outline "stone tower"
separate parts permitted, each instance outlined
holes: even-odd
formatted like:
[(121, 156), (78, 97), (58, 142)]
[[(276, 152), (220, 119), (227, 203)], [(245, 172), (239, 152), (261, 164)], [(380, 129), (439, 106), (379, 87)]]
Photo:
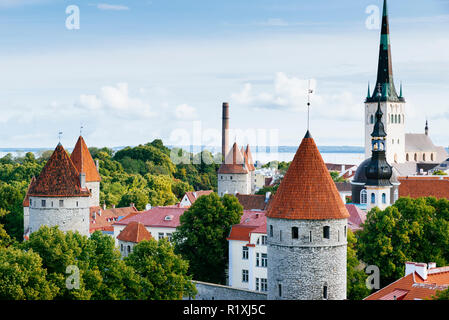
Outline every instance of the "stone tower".
[(53, 226), (57, 226), (63, 231), (77, 231), (83, 235), (89, 236), (89, 205), (90, 193), (86, 185), (85, 173), (79, 173), (61, 144), (59, 144), (37, 178), (30, 186), (28, 193), (29, 199), (29, 233), (37, 231), (42, 225)]
[(99, 174), (98, 169), (92, 158), (87, 146), (82, 136), (80, 136), (70, 157), (75, 167), (79, 173), (84, 173), (86, 178), (86, 186), (89, 190), (91, 194), (90, 201), (90, 207), (96, 206), (100, 206), (100, 183), (101, 179)]
[(268, 258), (268, 300), (282, 299), (289, 300), (346, 300), (347, 220), (349, 215), (334, 184), (314, 141), (309, 132), (307, 132), (285, 176), (267, 210)]
[[(393, 73), (391, 49), (390, 42), (389, 21), (387, 4), (387, 0), (384, 0), (379, 56), (377, 79), (375, 89), (380, 85), (382, 89), (381, 108), (383, 115), (383, 122), (389, 138), (386, 141), (386, 158), (389, 163), (402, 163), (406, 162), (405, 116), (406, 110), (406, 102), (402, 95), (402, 84), (398, 96), (393, 79)], [(375, 122), (375, 115), (378, 103), (377, 91), (373, 90), (372, 96), (368, 85), (368, 93), (365, 102), (365, 157), (368, 158), (371, 154), (371, 136)]]
[(376, 119), (371, 137), (372, 153), (371, 159), (365, 169), (367, 180), (365, 187), (367, 192), (367, 210), (377, 207), (383, 210), (391, 204), (391, 190), (393, 186), (390, 181), (393, 171), (386, 158), (387, 132), (386, 134), (382, 120), (383, 114), (381, 110), (381, 98), (380, 87), (379, 85), (378, 100), (378, 107), (375, 115)]

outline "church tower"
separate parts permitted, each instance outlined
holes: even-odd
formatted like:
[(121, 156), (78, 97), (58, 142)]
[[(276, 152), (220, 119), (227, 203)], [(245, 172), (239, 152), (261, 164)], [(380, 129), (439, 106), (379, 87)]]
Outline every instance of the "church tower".
[(267, 210), (268, 258), (268, 300), (346, 300), (347, 269), (347, 220), (349, 214), (327, 169), (315, 143), (308, 131)]
[(382, 120), (383, 114), (381, 110), (381, 98), (380, 87), (379, 85), (378, 100), (378, 107), (376, 113), (376, 120), (371, 137), (372, 154), (371, 159), (365, 170), (367, 181), (365, 186), (368, 198), (367, 205), (368, 210), (377, 207), (383, 210), (390, 205), (391, 193), (392, 186), (390, 179), (393, 173), (392, 168), (389, 164), (386, 158), (386, 147), (388, 139), (384, 127)]
[[(381, 110), (383, 114), (383, 121), (388, 138), (385, 142), (386, 146), (386, 158), (389, 163), (402, 163), (406, 162), (405, 137), (405, 120), (406, 106), (404, 97), (402, 95), (402, 83), (399, 95), (396, 90), (393, 78), (393, 73), (389, 26), (389, 22), (387, 0), (384, 0), (379, 54), (378, 69), (376, 84), (376, 88), (380, 85), (382, 89), (381, 104)], [(371, 135), (376, 119), (375, 112), (376, 114), (378, 98), (376, 89), (371, 96), (369, 85), (368, 92), (365, 102), (365, 157), (369, 158), (371, 154)]]

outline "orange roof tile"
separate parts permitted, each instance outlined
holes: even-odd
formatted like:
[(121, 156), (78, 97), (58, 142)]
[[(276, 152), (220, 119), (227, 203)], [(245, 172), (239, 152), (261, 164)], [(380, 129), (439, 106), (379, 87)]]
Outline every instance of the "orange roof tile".
[(101, 179), (93, 159), (92, 158), (87, 146), (82, 136), (80, 136), (71, 155), (71, 159), (76, 168), (77, 168), (78, 172), (86, 174), (86, 182), (99, 182)]
[(29, 191), (29, 196), (58, 197), (86, 197), (91, 196), (87, 188), (81, 188), (80, 179), (80, 175), (62, 145), (59, 144), (37, 178), (35, 182), (31, 187)]
[(133, 206), (121, 208), (115, 208), (107, 209), (103, 210), (103, 208), (99, 206), (90, 207), (90, 234), (98, 230), (103, 231), (113, 231), (113, 224), (118, 221), (119, 217), (127, 217), (140, 212)]
[(246, 164), (250, 172), (251, 171), (255, 171), (254, 161), (253, 160), (252, 155), (249, 144), (248, 143), (246, 150), (244, 151), (245, 155)]
[(307, 133), (298, 149), (294, 158), (268, 208), (266, 217), (298, 220), (302, 219), (313, 220), (340, 219), (347, 219), (349, 214), (327, 169), (315, 143), (309, 132)]
[(142, 223), (136, 222), (130, 222), (120, 233), (117, 237), (118, 240), (136, 243), (138, 243), (144, 240), (149, 240), (152, 238), (151, 234), (145, 227)]
[(237, 143), (236, 142), (228, 153), (225, 158), (225, 162), (221, 165), (218, 171), (219, 174), (246, 174), (249, 172), (247, 166), (246, 168), (245, 159), (242, 153), (238, 148)]
[(267, 205), (265, 201), (265, 196), (263, 195), (250, 195), (236, 194), (236, 196), (241, 205), (243, 206), (244, 210), (255, 210), (253, 209), (260, 210), (265, 210)]
[(441, 179), (437, 177), (427, 177), (417, 178), (401, 177), (398, 179), (400, 183), (399, 190), (399, 197), (406, 197), (408, 196), (412, 198), (427, 197), (431, 196), (439, 199), (444, 198), (449, 199), (449, 180), (445, 179)]
[(186, 192), (186, 194), (185, 194), (189, 200), (192, 205), (199, 197), (204, 195), (208, 195), (214, 192), (213, 190), (202, 190), (198, 191)]

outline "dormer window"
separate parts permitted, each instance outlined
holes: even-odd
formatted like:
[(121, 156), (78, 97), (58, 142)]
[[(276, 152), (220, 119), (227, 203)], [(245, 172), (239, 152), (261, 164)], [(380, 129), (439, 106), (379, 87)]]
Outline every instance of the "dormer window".
[(167, 216), (166, 216), (164, 220), (167, 221), (172, 221), (173, 220), (173, 216), (171, 215)]

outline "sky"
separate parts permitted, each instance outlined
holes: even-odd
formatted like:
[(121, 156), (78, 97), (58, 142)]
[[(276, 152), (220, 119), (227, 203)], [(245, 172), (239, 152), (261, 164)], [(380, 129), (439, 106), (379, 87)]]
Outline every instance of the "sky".
[[(0, 0), (0, 148), (47, 148), (57, 146), (59, 132), (63, 132), (60, 142), (68, 148), (73, 147), (81, 131), (88, 145), (100, 147), (133, 146), (160, 138), (168, 145), (221, 145), (221, 103), (230, 102), (232, 141), (262, 145), (298, 145), (307, 130), (307, 94), (309, 83), (312, 88), (310, 116), (310, 130), (317, 144), (323, 146), (362, 146), (364, 142), (363, 112), (368, 82), (372, 84), (376, 81), (380, 32), (376, 8), (381, 12), (382, 0), (295, 0), (131, 0), (78, 1), (52, 0)], [(389, 0), (390, 27), (394, 74), (397, 88), (402, 83), (407, 105), (407, 132), (424, 133), (425, 120), (429, 119), (431, 136), (435, 144), (448, 146), (449, 90), (449, 0)], [(79, 26), (74, 15), (73, 5), (79, 10)]]

